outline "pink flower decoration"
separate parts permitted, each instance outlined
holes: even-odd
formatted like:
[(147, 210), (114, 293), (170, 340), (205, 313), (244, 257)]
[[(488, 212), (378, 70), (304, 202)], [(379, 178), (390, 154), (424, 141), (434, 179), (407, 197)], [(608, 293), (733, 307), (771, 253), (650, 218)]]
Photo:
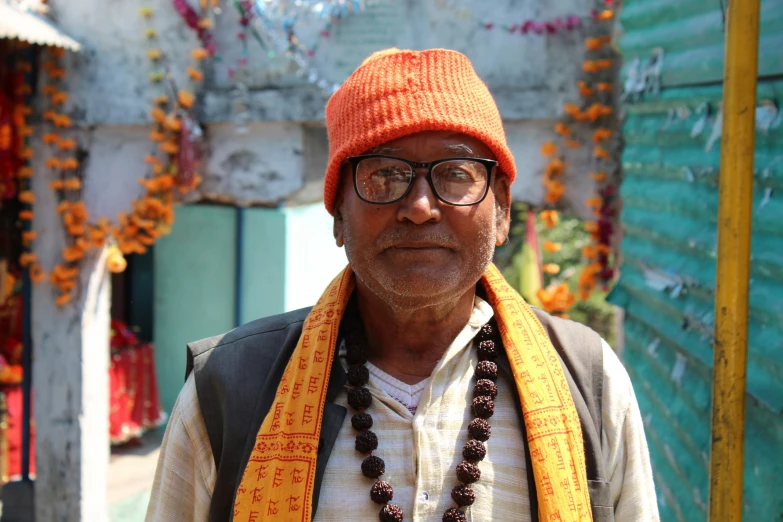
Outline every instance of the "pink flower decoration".
[(485, 27), (486, 30), (492, 30), (494, 27), (494, 23), (486, 23), (484, 27)]
[(534, 23), (532, 20), (529, 20), (525, 21), (520, 30), (521, 34), (526, 34), (531, 30)]
[(309, 57), (313, 57), (315, 55), (315, 51), (313, 49), (309, 49), (307, 50), (307, 54)]
[(546, 32), (549, 34), (553, 34), (557, 32), (557, 29), (554, 24), (550, 22), (546, 22), (545, 25)]
[(518, 24), (513, 24), (509, 29), (509, 33), (513, 34), (514, 33), (520, 28), (520, 25)]

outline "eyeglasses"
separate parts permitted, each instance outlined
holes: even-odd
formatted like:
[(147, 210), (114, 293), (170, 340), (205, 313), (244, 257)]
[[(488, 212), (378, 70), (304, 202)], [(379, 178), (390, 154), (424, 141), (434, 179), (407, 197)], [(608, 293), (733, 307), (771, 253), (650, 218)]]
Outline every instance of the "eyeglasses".
[(355, 191), (361, 200), (374, 204), (391, 204), (402, 200), (409, 192), (416, 178), (415, 169), (428, 169), (427, 180), (435, 196), (442, 202), (456, 206), (470, 206), (482, 202), (488, 193), (492, 170), (498, 164), (495, 160), (475, 158), (449, 158), (428, 162), (415, 162), (392, 156), (380, 155), (349, 156), (346, 161), (352, 166)]

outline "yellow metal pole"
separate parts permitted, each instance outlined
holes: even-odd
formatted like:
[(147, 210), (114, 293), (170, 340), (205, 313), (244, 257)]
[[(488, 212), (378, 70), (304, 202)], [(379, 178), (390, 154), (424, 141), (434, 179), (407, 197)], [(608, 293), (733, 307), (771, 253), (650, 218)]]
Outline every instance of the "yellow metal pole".
[(744, 441), (749, 277), (757, 69), (760, 0), (730, 0), (728, 4), (724, 78), (722, 138), (720, 167), (715, 332), (710, 475), (709, 522), (742, 522), (743, 448)]

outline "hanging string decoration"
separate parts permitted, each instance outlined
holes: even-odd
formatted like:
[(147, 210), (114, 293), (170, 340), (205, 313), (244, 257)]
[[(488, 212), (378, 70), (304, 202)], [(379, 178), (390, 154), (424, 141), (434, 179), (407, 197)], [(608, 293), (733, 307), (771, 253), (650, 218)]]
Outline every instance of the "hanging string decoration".
[[(284, 54), (294, 62), (298, 69), (297, 74), (304, 77), (328, 96), (337, 90), (339, 83), (331, 82), (322, 76), (312, 62), (321, 41), (331, 38), (334, 24), (352, 14), (362, 12), (367, 6), (377, 2), (366, 0), (301, 0), (294, 2), (282, 0), (255, 0), (236, 2), (244, 17), (249, 21), (251, 29), (257, 40), (271, 55)], [(317, 41), (309, 46), (305, 45), (297, 34), (297, 25), (302, 19), (314, 17), (324, 22), (324, 27), (319, 31)]]
[[(541, 154), (549, 158), (543, 179), (547, 208), (540, 215), (549, 228), (556, 226), (558, 221), (556, 208), (566, 189), (562, 176), (567, 167), (563, 152), (566, 148), (578, 148), (592, 145), (593, 171), (590, 176), (597, 186), (597, 192), (586, 200), (586, 204), (593, 212), (596, 219), (585, 224), (585, 230), (591, 234), (593, 244), (583, 247), (582, 254), (586, 263), (579, 276), (578, 297), (583, 300), (587, 300), (601, 281), (605, 286), (614, 277), (614, 269), (611, 265), (614, 225), (617, 209), (616, 185), (619, 168), (617, 160), (616, 123), (613, 119), (613, 73), (615, 64), (610, 32), (615, 13), (613, 0), (605, 0), (603, 9), (592, 13), (591, 18), (596, 24), (593, 28), (593, 35), (585, 39), (586, 58), (582, 65), (584, 76), (577, 84), (581, 102), (567, 102), (564, 107), (565, 118), (554, 127), (559, 143), (547, 142), (542, 145)], [(584, 144), (576, 138), (577, 127), (586, 125), (590, 131), (592, 144)], [(553, 297), (559, 288), (562, 296), (566, 290), (555, 282), (552, 287), (542, 291), (543, 297)]]

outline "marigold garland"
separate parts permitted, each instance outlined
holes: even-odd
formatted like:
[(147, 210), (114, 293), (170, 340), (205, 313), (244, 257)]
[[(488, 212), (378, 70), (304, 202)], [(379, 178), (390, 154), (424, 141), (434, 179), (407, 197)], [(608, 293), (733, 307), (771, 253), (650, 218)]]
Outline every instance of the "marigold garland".
[[(611, 219), (614, 215), (613, 187), (607, 184), (609, 179), (607, 163), (612, 162), (613, 156), (608, 143), (616, 133), (605, 120), (613, 114), (610, 95), (615, 91), (609, 75), (614, 66), (611, 52), (606, 52), (611, 43), (611, 36), (603, 34), (586, 38), (584, 43), (588, 56), (581, 66), (587, 78), (576, 83), (582, 103), (567, 102), (563, 108), (567, 120), (556, 123), (554, 130), (563, 147), (553, 142), (545, 142), (541, 148), (541, 154), (549, 158), (542, 182), (546, 190), (545, 199), (547, 206), (556, 206), (565, 193), (566, 187), (562, 180), (566, 164), (561, 152), (566, 148), (579, 148), (583, 144), (574, 137), (574, 124), (587, 123), (596, 127), (592, 133), (593, 158), (600, 167), (590, 174), (591, 179), (599, 186), (596, 194), (589, 197), (586, 202), (598, 220), (584, 225), (596, 244), (583, 248), (583, 255), (589, 263), (581, 272), (578, 287), (579, 299), (587, 299), (596, 287), (598, 280), (606, 282), (613, 277), (613, 269), (609, 267), (610, 245), (612, 233)], [(555, 280), (549, 287), (540, 291), (538, 297), (546, 311), (560, 315), (565, 315), (576, 299), (566, 285)], [(593, 17), (597, 22), (608, 22), (614, 19), (613, 0), (605, 0), (606, 9), (594, 12)], [(552, 208), (547, 208), (539, 213), (547, 228), (556, 227), (559, 221), (557, 211)], [(559, 267), (552, 263), (546, 263), (543, 270), (551, 275), (559, 274)], [(553, 253), (559, 250), (555, 245), (545, 241), (544, 252)]]

